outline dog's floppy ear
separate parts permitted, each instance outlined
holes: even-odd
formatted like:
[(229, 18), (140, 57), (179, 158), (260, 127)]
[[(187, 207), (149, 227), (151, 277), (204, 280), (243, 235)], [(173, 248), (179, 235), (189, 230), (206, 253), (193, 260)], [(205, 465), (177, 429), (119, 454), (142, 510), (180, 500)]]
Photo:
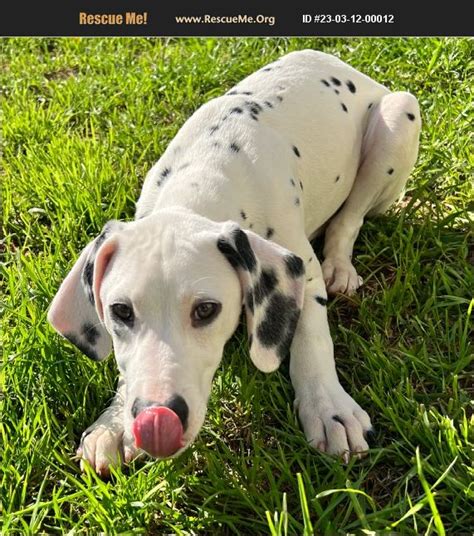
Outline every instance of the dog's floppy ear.
[(241, 284), (247, 321), (251, 359), (260, 370), (267, 372), (275, 370), (289, 353), (303, 303), (304, 291), (304, 268), (303, 261), (290, 251), (250, 231), (243, 231), (235, 222), (224, 223), (224, 230), (218, 239), (217, 246), (237, 272)]
[(114, 220), (105, 225), (99, 236), (86, 246), (71, 270), (61, 285), (51, 304), (48, 314), (48, 320), (55, 329), (89, 357), (99, 362), (110, 354), (112, 347), (111, 339), (102, 322), (102, 314), (100, 300), (96, 298), (94, 289), (98, 287), (96, 282), (97, 276), (96, 264), (100, 265), (100, 279), (102, 279), (107, 264), (113, 255), (115, 241), (109, 239), (123, 224)]

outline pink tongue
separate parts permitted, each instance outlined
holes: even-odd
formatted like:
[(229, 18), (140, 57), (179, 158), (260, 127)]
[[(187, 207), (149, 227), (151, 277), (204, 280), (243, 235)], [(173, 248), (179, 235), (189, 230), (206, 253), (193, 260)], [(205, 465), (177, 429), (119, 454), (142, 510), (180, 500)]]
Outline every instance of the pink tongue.
[(161, 406), (148, 408), (139, 413), (133, 423), (133, 432), (135, 439), (136, 446), (144, 450), (151, 455), (155, 457), (168, 457), (184, 446), (183, 439), (183, 426), (178, 416), (171, 409)]

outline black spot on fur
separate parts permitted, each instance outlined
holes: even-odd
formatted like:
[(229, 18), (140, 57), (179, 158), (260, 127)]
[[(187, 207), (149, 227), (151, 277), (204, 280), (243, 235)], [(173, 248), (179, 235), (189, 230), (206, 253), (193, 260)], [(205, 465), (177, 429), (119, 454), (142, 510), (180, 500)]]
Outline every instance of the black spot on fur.
[(252, 95), (252, 92), (248, 91), (242, 91), (234, 89), (225, 94), (228, 95)]
[(369, 103), (368, 108), (369, 110), (373, 105), (373, 103)]
[(335, 182), (338, 182), (340, 179), (340, 175), (338, 175), (335, 180)]
[(394, 170), (393, 168), (389, 168), (387, 172), (389, 175), (392, 175), (394, 171)]
[(80, 446), (82, 449), (83, 445), (83, 442), (86, 437), (94, 430), (90, 429), (86, 429), (82, 434), (80, 440)]
[(210, 128), (210, 133), (211, 135), (215, 133), (219, 128), (219, 126), (217, 125), (215, 125)]
[(258, 103), (254, 101), (245, 101), (245, 103), (250, 112), (256, 115), (257, 115), (263, 110), (262, 106)]
[(267, 107), (272, 108), (273, 108), (273, 104), (269, 101), (266, 101), (264, 102)]
[(341, 86), (341, 84), (340, 80), (334, 77), (332, 77), (330, 78), (332, 83), (337, 86)]
[(214, 142), (213, 143), (213, 147), (218, 148), (222, 147), (221, 146), (220, 142), (216, 142), (218, 141)]
[(82, 334), (90, 345), (95, 346), (100, 335), (98, 331), (94, 326), (93, 324), (89, 323), (84, 323), (81, 329)]
[(242, 268), (251, 272), (254, 272), (256, 268), (256, 258), (245, 233), (241, 229), (237, 229), (231, 234), (235, 242), (235, 247), (224, 237), (220, 237), (217, 242), (217, 247), (224, 255), (228, 261), (235, 269)]
[(293, 299), (294, 304), (290, 310), (288, 314), (287, 327), (285, 335), (282, 342), (278, 345), (277, 354), (281, 362), (289, 356), (292, 342), (299, 318), (300, 312), (295, 303)]
[(240, 151), (240, 147), (235, 143), (233, 143), (230, 145), (230, 149), (234, 152), (238, 153)]
[(251, 112), (250, 116), (253, 120), (258, 121), (258, 119), (257, 115), (256, 115), (252, 113)]
[(346, 112), (348, 112), (348, 110), (345, 104), (343, 103), (341, 103), (341, 105), (342, 109)]
[(296, 199), (295, 197), (295, 206), (300, 206), (300, 200), (298, 196)]
[(274, 235), (274, 229), (270, 227), (268, 227), (266, 233), (266, 238), (269, 239)]
[(83, 353), (92, 359), (98, 361), (99, 359), (96, 351), (87, 344), (83, 342), (77, 337), (73, 334), (69, 333), (68, 334), (64, 334), (65, 338), (66, 338), (73, 344)]
[(95, 301), (92, 287), (93, 281), (93, 277), (94, 265), (93, 261), (87, 261), (85, 266), (83, 270), (83, 279), (87, 292), (90, 303), (94, 305)]
[(290, 255), (285, 256), (284, 261), (286, 266), (286, 270), (287, 274), (293, 278), (297, 278), (304, 274), (304, 266), (303, 262), (301, 258), (293, 254), (288, 254)]
[(415, 115), (411, 113), (406, 113), (407, 116), (410, 121), (414, 121), (415, 119)]
[(270, 347), (278, 345), (284, 340), (288, 326), (289, 321), (293, 313), (297, 308), (295, 300), (280, 293), (274, 293), (270, 299), (266, 309), (264, 318), (257, 328), (257, 336), (263, 347)]
[(303, 185), (301, 180), (300, 179), (299, 184), (302, 191), (303, 191)]
[(270, 67), (269, 67), (262, 69), (263, 72), (267, 72), (272, 70), (272, 68)]
[(234, 269), (244, 268), (243, 261), (238, 253), (226, 238), (220, 237), (217, 242), (217, 247), (222, 254), (223, 254)]
[(249, 229), (253, 229), (253, 223), (250, 223), (249, 225)]
[(254, 295), (252, 290), (250, 288), (247, 292), (246, 297), (246, 306), (250, 311), (253, 315), (254, 311)]
[(321, 296), (317, 295), (313, 297), (319, 305), (320, 304), (322, 306), (326, 306), (327, 304), (327, 299)]
[(295, 187), (296, 185), (296, 184), (293, 178), (290, 178), (290, 181), (291, 185)]
[(281, 102), (283, 101), (283, 97), (279, 95), (277, 95), (277, 99)]
[(246, 220), (247, 218), (247, 217), (246, 213), (242, 210), (241, 209), (240, 214), (243, 220)]
[(351, 93), (356, 93), (356, 88), (353, 82), (349, 80), (345, 82), (348, 88)]
[(344, 425), (344, 423), (342, 419), (342, 418), (337, 415), (333, 415), (333, 420), (343, 425)]
[(232, 114), (241, 114), (243, 113), (243, 109), (239, 107), (237, 107), (233, 108), (230, 112)]
[(313, 261), (313, 257), (310, 257), (308, 261), (308, 263), (311, 263)]
[(338, 96), (340, 93), (338, 89), (334, 89), (334, 91)]
[(171, 168), (167, 167), (161, 172), (160, 176), (164, 179), (171, 173)]
[(324, 79), (321, 79), (321, 81), (325, 86), (329, 87), (330, 85), (328, 81)]
[(247, 235), (241, 229), (237, 229), (233, 234), (237, 249), (240, 255), (244, 262), (244, 264), (252, 273), (256, 268), (256, 259), (253, 251), (250, 245)]
[(311, 277), (307, 279), (307, 282), (310, 282), (314, 279)]
[(300, 157), (301, 156), (299, 151), (297, 147), (295, 146), (292, 147), (293, 151), (297, 157)]
[(255, 303), (260, 306), (264, 299), (272, 293), (278, 284), (278, 280), (274, 270), (270, 268), (271, 269), (263, 269), (257, 282), (254, 288), (254, 293)]
[(104, 241), (105, 241), (109, 234), (110, 229), (109, 226), (110, 222), (104, 226), (104, 227), (102, 231), (99, 235), (95, 241), (94, 246), (94, 252), (98, 251), (98, 250)]

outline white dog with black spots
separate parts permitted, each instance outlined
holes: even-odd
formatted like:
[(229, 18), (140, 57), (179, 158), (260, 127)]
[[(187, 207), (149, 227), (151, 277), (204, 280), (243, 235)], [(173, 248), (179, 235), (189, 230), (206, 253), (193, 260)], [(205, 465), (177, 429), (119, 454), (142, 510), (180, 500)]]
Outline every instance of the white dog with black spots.
[[(421, 120), (417, 100), (407, 92), (392, 92), (333, 56), (310, 50), (292, 52), (247, 77), (226, 94), (203, 105), (184, 125), (146, 177), (133, 223), (109, 222), (98, 237), (85, 248), (53, 300), (48, 317), (53, 327), (94, 360), (103, 360), (113, 348), (120, 373), (117, 394), (110, 406), (83, 435), (78, 454), (104, 476), (113, 464), (127, 462), (143, 451), (158, 458), (178, 455), (194, 441), (204, 421), (212, 379), (221, 360), (224, 346), (235, 330), (244, 306), (251, 359), (260, 370), (271, 373), (289, 355), (291, 380), (295, 391), (295, 405), (308, 442), (319, 450), (348, 459), (351, 454), (362, 455), (368, 448), (367, 438), (373, 428), (369, 416), (342, 387), (337, 376), (326, 308), (328, 294), (355, 292), (362, 282), (351, 261), (353, 246), (365, 216), (382, 212), (399, 197), (417, 158)], [(324, 232), (324, 262), (316, 259), (310, 240)]]

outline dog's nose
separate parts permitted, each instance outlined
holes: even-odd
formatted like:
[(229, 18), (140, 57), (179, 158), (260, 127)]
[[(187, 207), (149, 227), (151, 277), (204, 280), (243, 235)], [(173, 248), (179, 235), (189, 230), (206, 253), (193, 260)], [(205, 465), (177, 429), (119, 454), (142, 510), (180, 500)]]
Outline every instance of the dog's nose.
[(173, 411), (179, 418), (183, 427), (183, 430), (186, 430), (188, 421), (189, 409), (187, 403), (181, 395), (175, 394), (164, 402), (147, 400), (137, 397), (132, 404), (131, 412), (133, 417), (135, 418), (145, 409), (151, 407), (165, 407)]
[(187, 403), (181, 395), (176, 394), (171, 397), (165, 402), (164, 406), (169, 408), (177, 414), (182, 424), (184, 431), (187, 427), (189, 410)]

